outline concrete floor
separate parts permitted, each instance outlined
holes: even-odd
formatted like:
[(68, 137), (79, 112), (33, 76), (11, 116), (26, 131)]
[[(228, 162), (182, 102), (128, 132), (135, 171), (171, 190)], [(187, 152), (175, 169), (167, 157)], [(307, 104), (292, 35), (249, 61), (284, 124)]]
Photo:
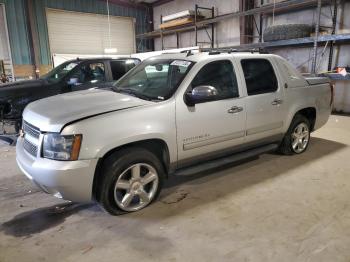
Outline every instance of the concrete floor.
[(327, 125), (320, 130), (314, 133), (309, 149), (305, 154), (290, 157), (268, 154), (244, 163), (199, 175), (188, 177), (175, 177), (170, 180), (161, 195), (160, 200), (146, 209), (136, 213), (115, 217), (106, 214), (93, 204), (70, 204), (40, 192), (32, 186), (16, 167), (14, 148), (4, 146), (0, 147), (0, 261), (124, 261), (274, 261), (350, 261), (350, 117), (332, 116)]

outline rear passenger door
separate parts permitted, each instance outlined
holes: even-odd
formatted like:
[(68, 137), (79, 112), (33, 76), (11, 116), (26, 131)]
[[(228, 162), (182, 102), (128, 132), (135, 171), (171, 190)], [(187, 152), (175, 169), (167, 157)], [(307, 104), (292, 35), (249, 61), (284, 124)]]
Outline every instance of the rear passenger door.
[(271, 142), (279, 139), (282, 133), (284, 121), (285, 119), (282, 83), (279, 83), (275, 70), (271, 61), (267, 58), (259, 59), (254, 58), (250, 59), (243, 59), (240, 61), (242, 68), (246, 86), (247, 93), (246, 106), (247, 111), (246, 132), (246, 141), (248, 142), (261, 140), (261, 142)]

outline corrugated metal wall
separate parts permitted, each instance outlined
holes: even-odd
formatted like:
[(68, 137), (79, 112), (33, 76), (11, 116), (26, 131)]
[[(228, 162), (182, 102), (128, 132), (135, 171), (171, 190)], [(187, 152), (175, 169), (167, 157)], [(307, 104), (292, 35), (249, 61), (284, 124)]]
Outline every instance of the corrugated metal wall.
[[(46, 65), (50, 64), (51, 62), (45, 9), (48, 8), (52, 8), (72, 11), (93, 13), (102, 14), (107, 14), (106, 6), (106, 2), (98, 0), (33, 0), (33, 7), (35, 15), (37, 27), (39, 43), (39, 48), (41, 53), (40, 58), (41, 64)], [(24, 0), (0, 0), (0, 2), (5, 4), (9, 34), (13, 62), (13, 64), (31, 64), (29, 38), (27, 24), (27, 18), (24, 6)], [(110, 15), (133, 17), (136, 19), (136, 34), (142, 33), (147, 31), (147, 11), (143, 9), (138, 9), (114, 4), (110, 4)], [(147, 50), (150, 43), (149, 41), (144, 41), (141, 43), (137, 41), (137, 50)]]
[(0, 3), (4, 3), (5, 5), (6, 14), (8, 27), (10, 44), (11, 48), (12, 58), (14, 64), (30, 64), (31, 59), (30, 57), (28, 32), (27, 27), (27, 17), (24, 11), (24, 4), (23, 0), (0, 0)]

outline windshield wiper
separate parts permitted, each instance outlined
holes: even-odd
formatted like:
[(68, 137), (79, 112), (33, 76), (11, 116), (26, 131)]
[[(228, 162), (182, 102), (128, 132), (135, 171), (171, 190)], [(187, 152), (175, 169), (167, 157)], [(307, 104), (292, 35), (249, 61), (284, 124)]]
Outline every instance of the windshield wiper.
[(159, 99), (157, 99), (147, 96), (143, 94), (141, 94), (130, 88), (123, 88), (113, 87), (112, 90), (118, 93), (123, 93), (128, 94), (135, 97), (145, 100), (151, 101), (155, 101)]

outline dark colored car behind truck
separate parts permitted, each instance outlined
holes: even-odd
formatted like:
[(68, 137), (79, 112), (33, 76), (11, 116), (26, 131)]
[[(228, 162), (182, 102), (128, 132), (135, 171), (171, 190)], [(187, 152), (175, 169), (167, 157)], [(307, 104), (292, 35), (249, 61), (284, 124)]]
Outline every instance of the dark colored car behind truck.
[(105, 58), (96, 58), (92, 59), (81, 59), (71, 60), (64, 63), (55, 68), (46, 75), (36, 80), (29, 80), (0, 85), (0, 123), (4, 122), (15, 126), (17, 133), (21, 125), (22, 113), (26, 105), (36, 100), (55, 95), (70, 92), (91, 88), (96, 86), (100, 88), (104, 87), (104, 83), (111, 82), (117, 80), (141, 61), (139, 59), (131, 58), (121, 58), (117, 59)]

